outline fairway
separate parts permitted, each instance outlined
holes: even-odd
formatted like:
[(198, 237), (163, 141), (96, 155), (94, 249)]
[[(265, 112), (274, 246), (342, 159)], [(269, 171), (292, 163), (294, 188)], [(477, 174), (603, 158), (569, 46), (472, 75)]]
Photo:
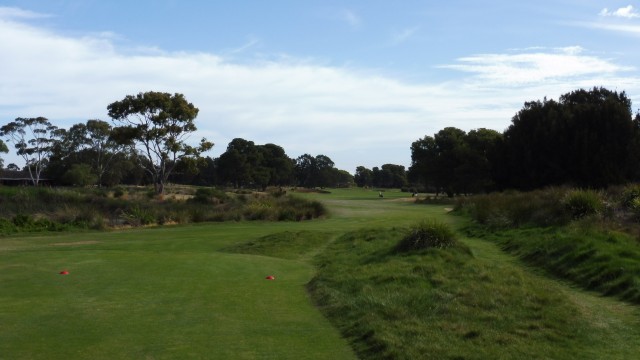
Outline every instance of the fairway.
[[(348, 344), (312, 304), (304, 287), (315, 273), (308, 257), (320, 249), (310, 248), (308, 254), (292, 259), (221, 252), (220, 249), (278, 232), (307, 230), (330, 233), (329, 239), (359, 227), (405, 225), (427, 215), (444, 214), (443, 208), (418, 206), (403, 200), (409, 198), (407, 193), (385, 192), (385, 199), (378, 199), (378, 192), (363, 190), (335, 190), (330, 194), (304, 194), (324, 201), (333, 215), (328, 219), (305, 222), (236, 222), (109, 232), (4, 238), (0, 240), (0, 359), (216, 358), (226, 359), (351, 359), (355, 357)], [(275, 275), (276, 281), (264, 280), (267, 275)], [(62, 270), (70, 271), (68, 275), (59, 275)]]

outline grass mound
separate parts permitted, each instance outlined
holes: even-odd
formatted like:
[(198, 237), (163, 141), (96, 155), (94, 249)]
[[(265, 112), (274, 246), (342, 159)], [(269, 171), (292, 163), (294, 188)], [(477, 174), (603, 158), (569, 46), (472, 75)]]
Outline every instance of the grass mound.
[(455, 234), (448, 224), (432, 219), (427, 219), (411, 227), (409, 234), (404, 237), (397, 247), (398, 251), (403, 252), (421, 250), (432, 248), (447, 248), (456, 245), (456, 238)]
[(324, 232), (302, 231), (293, 232), (289, 231), (285, 231), (264, 236), (257, 239), (224, 248), (222, 251), (226, 252), (248, 254), (261, 255), (289, 259), (296, 259), (306, 254), (317, 250), (329, 241), (332, 235)]

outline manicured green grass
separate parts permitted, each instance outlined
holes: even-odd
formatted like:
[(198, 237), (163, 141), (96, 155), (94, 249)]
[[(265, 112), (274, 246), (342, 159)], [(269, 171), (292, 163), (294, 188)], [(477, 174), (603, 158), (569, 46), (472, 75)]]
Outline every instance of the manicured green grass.
[[(260, 236), (268, 232), (264, 225), (235, 223), (230, 225), (195, 226), (110, 233), (77, 234), (61, 237), (8, 240), (9, 245), (0, 254), (0, 359), (70, 359), (181, 358), (251, 359), (262, 358), (293, 359), (309, 358), (347, 359), (354, 358), (347, 344), (310, 303), (304, 287), (313, 274), (313, 267), (309, 264), (270, 257), (217, 252), (220, 247)], [(276, 281), (264, 280), (267, 275), (276, 275)], [(57, 274), (67, 268), (69, 275)]]

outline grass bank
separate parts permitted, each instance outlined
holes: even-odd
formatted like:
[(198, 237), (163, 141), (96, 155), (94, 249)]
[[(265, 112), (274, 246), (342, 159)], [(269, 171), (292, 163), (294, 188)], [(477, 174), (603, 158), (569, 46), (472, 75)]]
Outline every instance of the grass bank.
[(318, 258), (318, 274), (308, 286), (317, 304), (352, 344), (359, 357), (369, 359), (501, 359), (524, 358), (543, 359), (610, 358), (623, 359), (634, 356), (640, 349), (637, 309), (576, 292), (562, 285), (533, 273), (499, 251), (495, 246), (475, 240), (464, 240), (460, 245), (444, 249), (436, 248), (400, 255), (396, 251), (397, 245), (407, 234), (407, 229), (368, 229), (346, 234), (333, 243)]

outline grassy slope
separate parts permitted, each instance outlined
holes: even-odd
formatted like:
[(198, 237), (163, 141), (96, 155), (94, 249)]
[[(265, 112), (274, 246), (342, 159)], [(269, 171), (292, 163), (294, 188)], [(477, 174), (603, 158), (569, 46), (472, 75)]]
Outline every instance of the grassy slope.
[[(0, 239), (0, 358), (22, 359), (127, 358), (323, 359), (354, 358), (354, 354), (344, 339), (311, 304), (304, 287), (316, 273), (310, 259), (315, 253), (335, 254), (344, 264), (326, 262), (319, 276), (327, 276), (326, 266), (344, 266), (335, 281), (350, 281), (356, 292), (366, 290), (367, 301), (379, 310), (363, 320), (380, 317), (387, 349), (401, 345), (403, 355), (420, 353), (420, 357), (435, 356), (437, 349), (462, 349), (446, 356), (480, 357), (489, 353), (497, 358), (522, 357), (565, 357), (573, 351), (585, 358), (625, 358), (640, 351), (637, 308), (581, 292), (535, 275), (485, 241), (465, 240), (475, 257), (456, 254), (450, 264), (445, 255), (427, 263), (421, 257), (384, 258), (373, 247), (374, 254), (340, 251), (344, 238), (332, 243), (321, 243), (361, 228), (402, 227), (426, 216), (440, 216), (444, 221), (459, 222), (459, 217), (444, 217), (443, 206), (415, 206), (404, 200), (408, 194), (387, 191), (383, 200), (378, 199), (377, 191), (335, 190), (330, 194), (304, 194), (327, 202), (334, 215), (328, 220), (298, 223), (228, 223), (117, 232)], [(448, 310), (449, 318), (415, 317), (416, 321), (408, 321), (394, 334), (388, 317), (400, 316), (426, 296), (432, 296), (430, 306)], [(408, 289), (420, 290), (423, 279), (440, 287), (440, 293), (407, 292), (405, 310), (396, 312), (385, 308), (385, 304)], [(394, 271), (377, 268), (383, 274), (359, 273), (357, 263), (363, 256), (389, 263)], [(359, 353), (367, 355), (369, 332), (349, 334), (335, 317), (331, 317)], [(307, 230), (324, 234), (305, 249), (298, 241)], [(288, 237), (274, 248), (265, 245), (271, 234), (287, 232)], [(397, 334), (424, 329), (428, 331), (408, 342)], [(536, 307), (534, 314), (543, 316), (526, 320), (527, 307), (517, 307), (518, 301)], [(495, 286), (513, 279), (497, 297), (490, 295)], [(445, 272), (425, 276), (438, 263)], [(346, 303), (361, 301), (358, 296), (343, 298)], [(517, 304), (509, 313), (501, 302)], [(357, 287), (356, 275), (370, 285)], [(66, 277), (56, 273), (65, 268), (72, 273)], [(535, 305), (541, 299), (557, 306)], [(276, 275), (276, 281), (263, 280), (266, 275)], [(478, 312), (476, 306), (497, 308)], [(496, 347), (504, 337), (508, 340), (504, 347)], [(240, 251), (246, 254), (227, 253), (221, 249)], [(359, 315), (343, 313), (342, 319)], [(77, 245), (51, 245), (70, 242)]]

